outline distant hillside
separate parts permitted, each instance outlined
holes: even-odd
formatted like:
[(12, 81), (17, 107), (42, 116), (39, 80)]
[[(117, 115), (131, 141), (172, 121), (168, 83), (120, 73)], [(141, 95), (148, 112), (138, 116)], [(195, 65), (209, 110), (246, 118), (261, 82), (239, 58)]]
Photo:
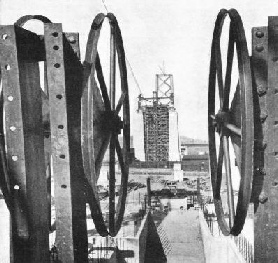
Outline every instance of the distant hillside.
[(185, 136), (180, 136), (180, 144), (208, 144), (208, 142), (204, 140), (197, 139), (193, 139)]

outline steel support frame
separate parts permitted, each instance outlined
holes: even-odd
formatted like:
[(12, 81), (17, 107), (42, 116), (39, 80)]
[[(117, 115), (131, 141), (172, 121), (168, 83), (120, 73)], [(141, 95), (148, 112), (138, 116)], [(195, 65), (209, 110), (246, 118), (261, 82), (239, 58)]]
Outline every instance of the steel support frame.
[(254, 102), (257, 107), (254, 113), (255, 117), (254, 121), (255, 125), (255, 160), (253, 200), (255, 209), (254, 220), (254, 263), (265, 262), (276, 262), (278, 257), (278, 212), (277, 208), (278, 204), (278, 118), (278, 24), (278, 17), (268, 17), (268, 27), (261, 27), (253, 28), (252, 33), (252, 61), (254, 76), (254, 82), (256, 90), (254, 98)]
[(171, 74), (156, 74), (156, 96), (159, 97), (159, 98), (163, 104), (167, 104), (174, 105), (174, 90), (173, 75)]
[[(52, 154), (52, 163), (55, 191), (56, 227), (56, 244), (58, 258), (55, 262), (88, 262), (88, 245), (86, 221), (86, 198), (82, 175), (85, 179), (82, 162), (81, 145), (81, 104), (83, 67), (79, 59), (80, 55), (78, 33), (63, 33), (61, 24), (46, 24), (44, 38), (17, 26), (0, 26), (0, 58), (5, 119), (4, 121), (7, 164), (9, 175), (7, 183), (10, 191), (11, 237), (11, 262), (16, 263), (26, 262), (30, 263), (45, 262), (50, 262), (49, 246), (50, 210), (50, 192), (51, 188), (50, 179), (50, 154)], [(38, 61), (45, 61), (45, 94), (40, 85), (40, 70)], [(46, 126), (47, 118), (43, 119), (50, 108), (50, 133)]]
[[(86, 199), (84, 185), (80, 179), (85, 176), (83, 168), (81, 148), (81, 112), (82, 78), (83, 68), (77, 56), (72, 50), (62, 30), (62, 24), (46, 24), (44, 37), (45, 41), (47, 69), (47, 75), (49, 92), (50, 120), (54, 186), (56, 218), (56, 243), (58, 254), (58, 262), (88, 262), (88, 245), (86, 221)], [(72, 45), (76, 42), (72, 40)]]
[(9, 184), (12, 202), (10, 212), (12, 220), (11, 243), (11, 262), (49, 262), (49, 250), (47, 196), (47, 188), (45, 172), (44, 153), (44, 136), (42, 126), (42, 101), (40, 85), (38, 61), (42, 60), (44, 53), (43, 43), (38, 36), (17, 26), (0, 26), (0, 42), (1, 48), (0, 55), (4, 104), (5, 120), (3, 120), (5, 128), (7, 155), (7, 165), (9, 173)]

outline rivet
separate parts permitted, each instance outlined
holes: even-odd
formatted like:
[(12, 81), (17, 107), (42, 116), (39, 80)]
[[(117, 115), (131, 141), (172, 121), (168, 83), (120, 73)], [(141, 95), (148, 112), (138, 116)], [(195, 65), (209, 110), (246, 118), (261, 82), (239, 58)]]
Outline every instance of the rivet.
[(268, 197), (263, 193), (261, 193), (259, 197), (259, 202), (262, 204), (266, 203), (268, 201)]
[(262, 112), (260, 116), (261, 121), (263, 124), (268, 116), (268, 114), (267, 114), (263, 112)]
[(262, 175), (266, 175), (266, 170), (262, 167), (259, 167), (255, 168), (255, 170), (256, 172), (261, 174)]
[(265, 150), (267, 146), (267, 142), (265, 141), (263, 141), (262, 144), (262, 150)]
[(264, 37), (264, 33), (261, 31), (257, 31), (256, 33), (256, 37), (260, 38)]
[(13, 101), (14, 97), (13, 99), (13, 96), (9, 96), (7, 97), (8, 101), (11, 101), (9, 102)]
[(263, 45), (257, 45), (255, 48), (257, 52), (262, 52), (264, 49)]
[(15, 131), (16, 129), (16, 127), (12, 126), (9, 128), (11, 131)]
[(19, 185), (14, 185), (14, 189), (17, 190), (19, 190)]
[(8, 63), (6, 66), (5, 64), (5, 69), (9, 71), (11, 68), (11, 67)]
[(71, 44), (75, 44), (76, 42), (76, 38), (75, 40), (74, 36), (70, 36), (67, 38), (68, 40)]
[(266, 92), (266, 87), (262, 85), (260, 85), (257, 87), (257, 91), (259, 95), (260, 96), (264, 95)]
[(17, 161), (18, 160), (18, 156), (14, 155), (13, 154), (12, 159), (13, 161)]

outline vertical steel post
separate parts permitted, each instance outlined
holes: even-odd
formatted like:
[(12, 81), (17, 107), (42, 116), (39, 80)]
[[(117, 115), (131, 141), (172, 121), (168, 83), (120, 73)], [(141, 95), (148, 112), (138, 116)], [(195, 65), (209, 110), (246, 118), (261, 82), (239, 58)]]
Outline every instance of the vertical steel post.
[(151, 187), (150, 178), (147, 178), (147, 201), (148, 209), (152, 208), (151, 207)]
[[(115, 231), (115, 141), (117, 137), (116, 131), (112, 132), (111, 137), (109, 148), (109, 230), (112, 235)], [(113, 26), (111, 26), (110, 43), (110, 96), (111, 110), (114, 111), (115, 109), (115, 96), (116, 91), (115, 87), (116, 83), (116, 54), (115, 31), (113, 27)]]
[(265, 177), (265, 165), (266, 161), (264, 155), (265, 148), (267, 145), (267, 140), (269, 129), (266, 121), (264, 121), (264, 116), (266, 116), (268, 82), (268, 27), (257, 27), (252, 29), (252, 65), (254, 77), (255, 90), (254, 91), (254, 134), (255, 138), (254, 165), (253, 193), (252, 200), (254, 203), (254, 254), (255, 262), (261, 262), (266, 260), (268, 256), (266, 248), (266, 241), (268, 233), (265, 230), (267, 222), (267, 200), (266, 196), (268, 191), (267, 188), (267, 177)]
[(253, 28), (253, 63), (254, 77), (256, 86), (257, 98), (259, 105), (259, 109), (254, 115), (258, 115), (261, 126), (257, 125), (256, 135), (257, 145), (255, 153), (255, 159), (254, 192), (255, 222), (254, 232), (255, 236), (254, 262), (273, 262), (277, 261), (278, 253), (278, 214), (277, 210), (278, 200), (278, 157), (278, 132), (277, 128), (278, 120), (278, 61), (278, 17), (269, 17), (268, 22), (268, 28)]
[[(37, 47), (40, 41), (38, 36), (15, 26), (0, 26), (0, 40), (1, 48), (0, 55), (2, 78), (4, 100), (5, 122), (7, 154), (7, 163), (9, 172), (11, 192), (13, 200), (11, 215), (12, 221), (12, 253), (11, 258), (14, 263), (25, 262), (35, 263), (36, 262), (49, 262), (49, 245), (48, 228), (47, 189), (44, 159), (44, 143), (42, 119), (42, 104), (38, 62), (40, 59), (35, 55), (44, 52)], [(28, 56), (30, 51), (32, 49), (32, 57)]]
[(264, 245), (266, 246), (266, 254), (269, 262), (273, 262), (277, 260), (278, 254), (278, 212), (277, 208), (278, 202), (278, 140), (278, 96), (278, 31), (278, 17), (269, 17), (268, 22), (268, 81), (267, 104), (267, 109), (266, 114), (268, 115), (267, 122), (267, 146), (265, 154), (265, 162), (266, 174), (265, 178), (266, 190), (266, 195), (269, 199), (265, 204), (265, 210), (267, 215), (264, 229), (267, 234), (267, 239)]
[(53, 164), (54, 190), (56, 215), (56, 241), (58, 252), (58, 257), (61, 262), (88, 262), (88, 246), (86, 226), (85, 193), (80, 179), (84, 174), (82, 162), (80, 129), (81, 121), (80, 117), (81, 111), (81, 101), (82, 67), (73, 51), (70, 52), (69, 44), (66, 40), (63, 33), (61, 24), (45, 24), (45, 39), (47, 70), (47, 75), (49, 91), (50, 118), (51, 134), (51, 141)]

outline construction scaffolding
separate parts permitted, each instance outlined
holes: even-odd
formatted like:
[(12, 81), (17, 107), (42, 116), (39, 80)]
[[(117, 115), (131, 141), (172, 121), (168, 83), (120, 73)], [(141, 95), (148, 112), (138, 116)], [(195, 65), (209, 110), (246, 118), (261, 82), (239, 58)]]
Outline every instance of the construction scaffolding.
[(138, 111), (141, 111), (143, 115), (144, 129), (144, 144), (145, 158), (146, 162), (151, 163), (165, 162), (169, 161), (169, 140), (170, 136), (169, 127), (169, 114), (170, 110), (174, 110), (173, 75), (169, 74), (156, 74), (156, 89), (153, 93), (153, 97), (146, 98), (141, 95), (139, 96), (138, 107)]
[(145, 156), (147, 162), (159, 162), (168, 161), (169, 153), (169, 111), (167, 105), (158, 105), (154, 104), (153, 106), (147, 106), (144, 111), (143, 115), (144, 119), (144, 136)]

